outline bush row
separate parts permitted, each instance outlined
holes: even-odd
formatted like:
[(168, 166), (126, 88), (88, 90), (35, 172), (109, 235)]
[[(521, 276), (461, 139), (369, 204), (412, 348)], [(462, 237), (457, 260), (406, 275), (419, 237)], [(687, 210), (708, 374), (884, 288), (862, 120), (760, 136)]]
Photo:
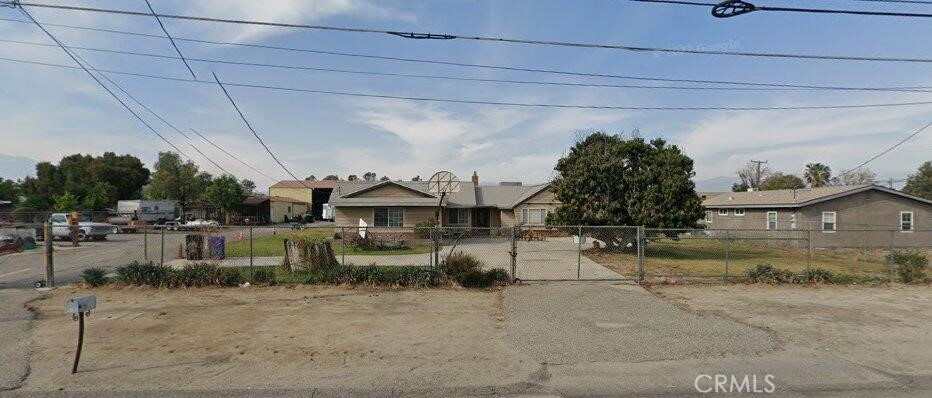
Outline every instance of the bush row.
[[(509, 280), (508, 273), (501, 269), (482, 271), (483, 263), (472, 256), (459, 251), (447, 257), (438, 268), (415, 266), (346, 266), (336, 265), (332, 267), (290, 272), (269, 267), (254, 267), (252, 274), (248, 268), (221, 267), (211, 264), (195, 264), (179, 269), (147, 262), (134, 262), (117, 268), (115, 281), (127, 284), (169, 288), (223, 286), (237, 286), (247, 282), (254, 284), (273, 284), (280, 282), (311, 284), (338, 284), (413, 287), (423, 287), (442, 286), (457, 283), (465, 287), (486, 287), (506, 284)], [(106, 272), (100, 268), (88, 268), (82, 274), (84, 282), (91, 286), (99, 286), (112, 281), (105, 278)]]
[[(862, 277), (846, 274), (836, 274), (822, 268), (812, 268), (801, 273), (796, 273), (788, 270), (777, 268), (768, 263), (757, 264), (754, 269), (747, 270), (746, 274), (750, 282), (761, 283), (831, 283), (844, 284), (870, 282), (875, 278), (867, 277)], [(926, 270), (928, 263), (928, 259), (923, 253), (914, 250), (893, 252), (888, 257), (888, 261), (895, 265), (897, 274), (903, 283), (926, 282)]]

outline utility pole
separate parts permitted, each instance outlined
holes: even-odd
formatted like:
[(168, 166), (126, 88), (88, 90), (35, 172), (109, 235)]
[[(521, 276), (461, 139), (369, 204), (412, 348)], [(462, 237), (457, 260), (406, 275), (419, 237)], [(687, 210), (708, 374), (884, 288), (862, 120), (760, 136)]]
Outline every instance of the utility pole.
[(755, 163), (756, 167), (755, 176), (755, 185), (753, 188), (760, 190), (761, 184), (762, 184), (761, 167), (762, 164), (767, 164), (769, 161), (754, 160), (750, 160), (751, 163)]
[(888, 185), (890, 189), (893, 189), (893, 186), (894, 180), (891, 176), (888, 181)]

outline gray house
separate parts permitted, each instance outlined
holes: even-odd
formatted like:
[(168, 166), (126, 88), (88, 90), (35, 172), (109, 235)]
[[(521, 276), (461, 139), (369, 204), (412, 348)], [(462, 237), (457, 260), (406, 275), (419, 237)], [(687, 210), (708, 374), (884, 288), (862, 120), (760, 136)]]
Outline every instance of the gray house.
[(706, 198), (703, 203), (706, 210), (704, 224), (711, 229), (762, 230), (768, 231), (799, 230), (811, 231), (813, 245), (820, 247), (843, 247), (886, 246), (893, 238), (898, 246), (932, 247), (932, 201), (903, 193), (899, 191), (875, 185), (852, 185), (790, 190), (751, 191), (726, 193)]

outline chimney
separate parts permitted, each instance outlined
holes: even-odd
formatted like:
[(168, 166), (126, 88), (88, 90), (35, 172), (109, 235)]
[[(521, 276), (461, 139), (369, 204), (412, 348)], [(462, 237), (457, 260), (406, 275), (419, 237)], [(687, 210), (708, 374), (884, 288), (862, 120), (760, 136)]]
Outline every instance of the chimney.
[(476, 171), (474, 171), (474, 172), (471, 179), (474, 187), (478, 187), (479, 185), (479, 178)]

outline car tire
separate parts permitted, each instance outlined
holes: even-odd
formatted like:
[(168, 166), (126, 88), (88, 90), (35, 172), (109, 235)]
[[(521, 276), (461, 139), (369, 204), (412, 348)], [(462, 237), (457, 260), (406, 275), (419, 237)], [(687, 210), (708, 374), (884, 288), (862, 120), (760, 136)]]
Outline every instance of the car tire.
[(88, 236), (82, 231), (80, 232), (78, 232), (78, 240), (80, 241), (84, 241), (88, 239)]

